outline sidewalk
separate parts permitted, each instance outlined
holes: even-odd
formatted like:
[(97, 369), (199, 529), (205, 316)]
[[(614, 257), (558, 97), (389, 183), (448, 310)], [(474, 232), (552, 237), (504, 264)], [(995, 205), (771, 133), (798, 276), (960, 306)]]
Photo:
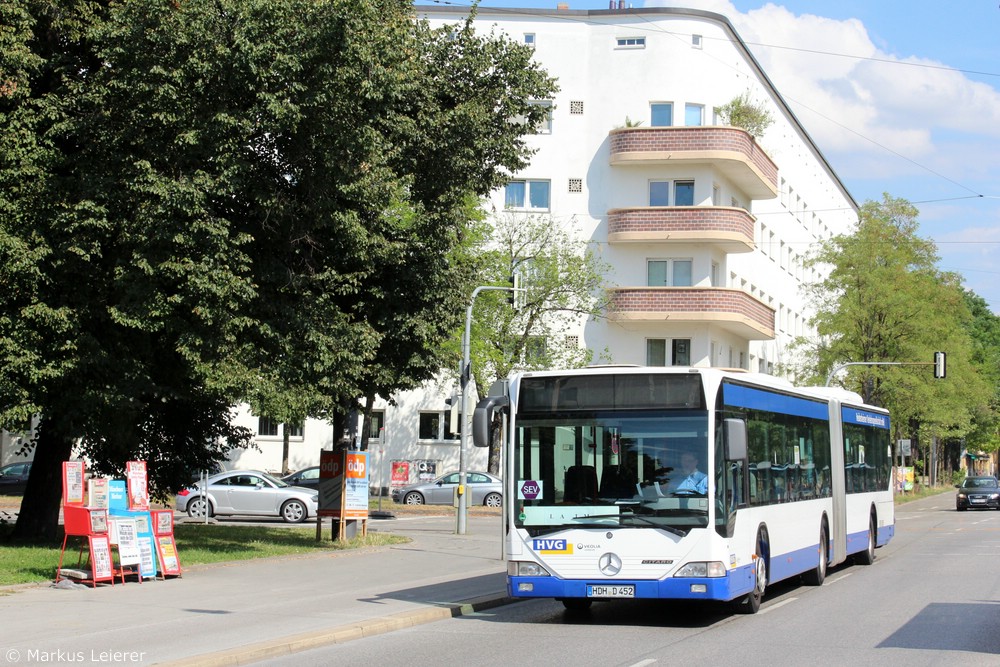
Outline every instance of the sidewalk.
[(143, 665), (239, 665), (333, 643), (340, 643), (463, 614), (506, 603), (505, 565), (501, 559), (500, 517), (469, 517), (467, 535), (456, 536), (454, 515), (370, 521), (369, 530), (409, 536), (412, 543), (374, 549), (186, 568), (181, 578), (92, 588), (20, 587), (10, 594), (0, 594), (0, 665), (71, 662)]

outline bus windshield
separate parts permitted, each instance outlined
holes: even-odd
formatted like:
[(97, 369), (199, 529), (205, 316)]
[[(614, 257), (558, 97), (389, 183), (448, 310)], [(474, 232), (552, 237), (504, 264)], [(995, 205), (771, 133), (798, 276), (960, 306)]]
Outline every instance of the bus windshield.
[(520, 413), (516, 424), (513, 450), (516, 498), (515, 525), (537, 535), (575, 527), (659, 528), (680, 534), (708, 525), (709, 479), (706, 473), (708, 461), (708, 412), (702, 409), (632, 410), (608, 410)]

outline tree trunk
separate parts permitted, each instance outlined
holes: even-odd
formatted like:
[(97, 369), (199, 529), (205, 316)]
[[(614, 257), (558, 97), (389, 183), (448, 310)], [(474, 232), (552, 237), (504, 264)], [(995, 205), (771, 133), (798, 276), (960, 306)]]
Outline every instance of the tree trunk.
[(283, 440), (282, 455), (281, 472), (282, 476), (289, 474), (289, 424), (285, 422), (282, 426)]
[(16, 540), (37, 540), (57, 543), (63, 535), (59, 525), (59, 515), (62, 497), (62, 463), (70, 459), (74, 439), (63, 432), (52, 420), (43, 418), (38, 429), (34, 459), (12, 536)]

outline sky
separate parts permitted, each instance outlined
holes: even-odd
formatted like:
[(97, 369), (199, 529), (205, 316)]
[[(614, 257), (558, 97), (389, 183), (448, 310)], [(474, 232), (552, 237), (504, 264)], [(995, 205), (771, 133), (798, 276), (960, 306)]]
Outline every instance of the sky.
[[(945, 3), (920, 0), (658, 0), (629, 1), (630, 6), (675, 6), (712, 11), (726, 15), (858, 204), (882, 198), (883, 193), (912, 202), (919, 210), (919, 235), (935, 243), (940, 258), (938, 268), (962, 275), (964, 287), (983, 297), (994, 313), (1000, 314), (1000, 37), (1000, 0), (955, 0)], [(568, 2), (570, 9), (608, 9), (608, 0), (480, 0), (483, 7), (554, 8), (559, 1)], [(439, 5), (468, 6), (468, 0), (438, 1)]]

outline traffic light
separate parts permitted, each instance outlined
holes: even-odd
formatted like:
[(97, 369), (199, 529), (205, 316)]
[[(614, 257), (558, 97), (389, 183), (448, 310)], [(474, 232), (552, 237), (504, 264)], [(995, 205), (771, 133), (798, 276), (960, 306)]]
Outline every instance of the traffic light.
[(946, 378), (946, 353), (939, 351), (934, 353), (934, 378)]
[(510, 306), (516, 312), (519, 308), (519, 304), (520, 302), (518, 293), (520, 288), (520, 276), (516, 273), (512, 273), (508, 279), (511, 286), (507, 299)]

